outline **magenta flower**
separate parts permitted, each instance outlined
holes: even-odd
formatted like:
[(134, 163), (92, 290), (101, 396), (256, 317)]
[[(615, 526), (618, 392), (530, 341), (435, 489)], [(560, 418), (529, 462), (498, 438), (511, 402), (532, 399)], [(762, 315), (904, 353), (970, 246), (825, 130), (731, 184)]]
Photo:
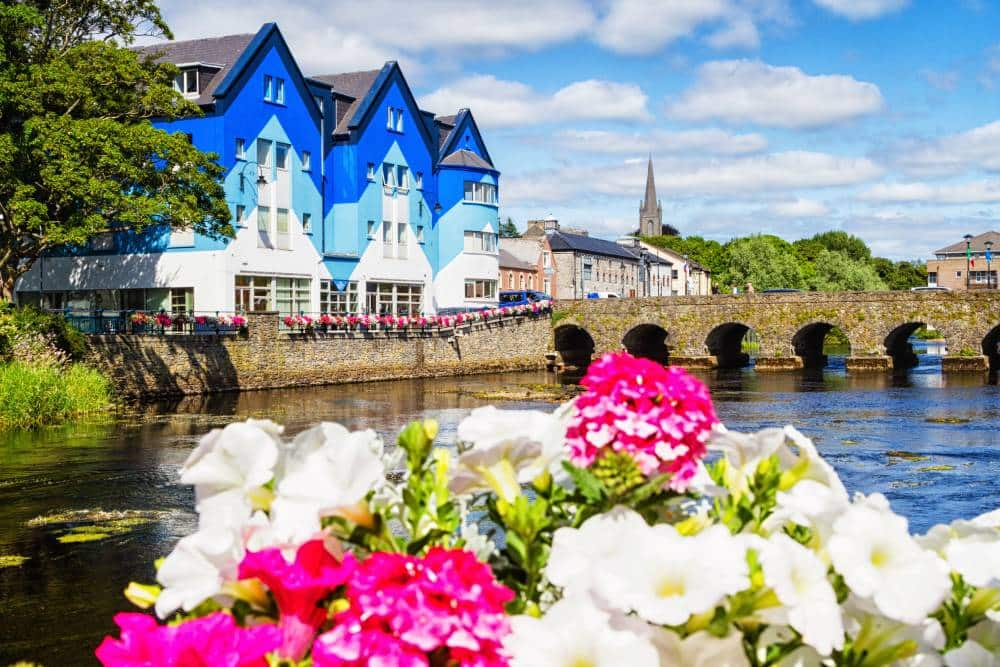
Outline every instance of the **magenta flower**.
[(282, 641), (279, 653), (282, 657), (297, 660), (303, 657), (311, 645), (317, 631), (327, 618), (327, 610), (318, 604), (351, 576), (357, 562), (349, 553), (342, 563), (328, 552), (321, 540), (312, 540), (299, 547), (294, 563), (288, 564), (278, 547), (247, 553), (239, 567), (239, 579), (256, 578), (266, 585), (274, 597), (280, 614), (278, 623), (282, 633)]
[(97, 658), (106, 667), (267, 667), (267, 655), (278, 648), (281, 638), (281, 631), (274, 624), (265, 624), (246, 628), (238, 626), (232, 616), (222, 612), (186, 621), (176, 626), (159, 625), (153, 617), (137, 613), (119, 613), (114, 620), (121, 630), (119, 640), (107, 636), (96, 651)]
[(496, 582), (488, 566), (478, 561), (472, 552), (434, 548), (424, 558), (388, 553), (375, 553), (361, 563), (347, 584), (346, 593), (349, 608), (336, 617), (334, 629), (320, 636), (313, 646), (314, 667), (372, 667), (386, 665), (428, 665), (427, 654), (446, 655), (444, 662), (465, 667), (500, 667), (507, 664), (501, 645), (510, 628), (503, 608), (513, 597), (512, 591)]
[(623, 452), (633, 457), (642, 472), (648, 477), (671, 472), (670, 488), (683, 492), (697, 471), (699, 462), (706, 453), (706, 442), (714, 425), (718, 423), (710, 395), (704, 384), (679, 367), (664, 367), (658, 363), (622, 352), (607, 354), (591, 364), (582, 384), (588, 389), (575, 400), (575, 412), (566, 431), (571, 462), (582, 467), (589, 467), (608, 452)]

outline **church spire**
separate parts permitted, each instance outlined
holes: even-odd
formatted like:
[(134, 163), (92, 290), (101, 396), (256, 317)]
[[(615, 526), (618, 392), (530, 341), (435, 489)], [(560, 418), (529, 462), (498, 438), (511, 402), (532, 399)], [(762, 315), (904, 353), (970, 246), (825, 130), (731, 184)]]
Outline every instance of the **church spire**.
[(652, 159), (650, 154), (648, 159), (647, 176), (645, 191), (645, 196), (642, 210), (651, 216), (657, 210), (658, 204), (656, 196)]

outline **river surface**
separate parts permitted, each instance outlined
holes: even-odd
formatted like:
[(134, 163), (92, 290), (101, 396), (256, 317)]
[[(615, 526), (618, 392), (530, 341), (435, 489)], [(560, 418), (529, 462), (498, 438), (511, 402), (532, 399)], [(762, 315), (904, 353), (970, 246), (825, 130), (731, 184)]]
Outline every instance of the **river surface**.
[[(269, 417), (283, 424), (291, 435), (321, 420), (337, 420), (352, 428), (373, 427), (389, 441), (411, 419), (425, 414), (441, 421), (441, 442), (452, 441), (458, 421), (476, 406), (488, 403), (474, 394), (523, 384), (556, 382), (553, 376), (539, 372), (449, 379), (416, 380), (222, 395), (151, 406), (140, 414), (105, 424), (78, 425), (3, 436), (0, 455), (0, 556), (26, 557), (21, 565), (0, 567), (0, 667), (22, 658), (50, 666), (97, 664), (91, 653), (104, 635), (114, 631), (113, 613), (132, 609), (120, 593), (130, 581), (153, 581), (153, 560), (169, 553), (175, 541), (195, 528), (192, 491), (175, 483), (179, 467), (205, 431), (237, 419)], [(897, 511), (909, 518), (913, 530), (923, 532), (932, 524), (975, 515), (1000, 505), (1000, 388), (980, 377), (940, 376), (940, 357), (924, 354), (921, 365), (903, 377), (845, 375), (842, 358), (831, 357), (831, 367), (820, 373), (758, 374), (750, 370), (702, 375), (712, 388), (719, 417), (732, 429), (749, 430), (792, 423), (817, 441), (820, 451), (835, 465), (850, 491), (883, 492)], [(38, 525), (30, 520), (62, 512), (157, 510), (156, 520), (92, 541), (73, 541), (95, 527), (82, 519)], [(545, 403), (507, 402), (504, 407), (552, 409)]]

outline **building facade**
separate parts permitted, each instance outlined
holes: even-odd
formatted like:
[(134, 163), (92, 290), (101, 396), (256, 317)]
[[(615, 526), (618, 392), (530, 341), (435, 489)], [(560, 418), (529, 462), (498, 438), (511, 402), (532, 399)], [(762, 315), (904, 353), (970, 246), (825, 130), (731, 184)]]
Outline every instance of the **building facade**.
[(41, 259), (17, 286), (19, 300), (65, 309), (115, 308), (207, 312), (252, 311), (417, 314), (448, 307), (476, 307), (497, 304), (499, 175), (470, 110), (442, 117), (419, 108), (397, 63), (389, 62), (378, 70), (306, 77), (302, 74), (276, 24), (266, 24), (255, 34), (169, 43), (141, 49), (144, 55), (176, 64), (182, 70), (174, 86), (203, 109), (204, 115), (156, 125), (170, 132), (184, 132), (199, 149), (216, 153), (226, 170), (224, 185), (236, 232), (233, 239), (213, 240), (188, 231), (153, 228), (141, 234), (111, 227), (84, 248), (68, 248)]
[(927, 286), (944, 287), (953, 290), (967, 290), (998, 289), (998, 267), (993, 256), (994, 248), (1000, 249), (1000, 232), (990, 231), (968, 238), (968, 245), (965, 239), (935, 251), (935, 258), (927, 261)]
[(545, 235), (552, 254), (552, 261), (557, 283), (552, 296), (557, 299), (579, 299), (593, 296), (627, 298), (639, 296), (639, 282), (640, 262), (638, 256), (618, 243), (592, 237), (585, 233), (578, 233), (561, 230), (557, 221), (553, 221)]
[[(552, 295), (557, 291), (558, 276), (554, 266), (552, 253), (546, 235), (500, 239), (501, 259), (501, 273), (503, 273), (504, 253), (506, 253), (516, 261), (524, 265), (533, 267), (532, 271), (534, 275), (534, 286), (526, 289), (533, 289)], [(501, 283), (506, 285), (501, 275)]]

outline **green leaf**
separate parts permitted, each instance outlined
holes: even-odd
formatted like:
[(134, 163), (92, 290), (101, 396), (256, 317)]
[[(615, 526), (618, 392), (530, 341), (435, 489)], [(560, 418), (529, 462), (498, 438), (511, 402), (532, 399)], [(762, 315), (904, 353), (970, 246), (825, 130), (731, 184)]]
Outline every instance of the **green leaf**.
[(562, 465), (564, 469), (570, 476), (577, 489), (589, 503), (598, 503), (607, 497), (607, 492), (602, 482), (588, 470), (578, 467), (567, 461), (563, 461)]

